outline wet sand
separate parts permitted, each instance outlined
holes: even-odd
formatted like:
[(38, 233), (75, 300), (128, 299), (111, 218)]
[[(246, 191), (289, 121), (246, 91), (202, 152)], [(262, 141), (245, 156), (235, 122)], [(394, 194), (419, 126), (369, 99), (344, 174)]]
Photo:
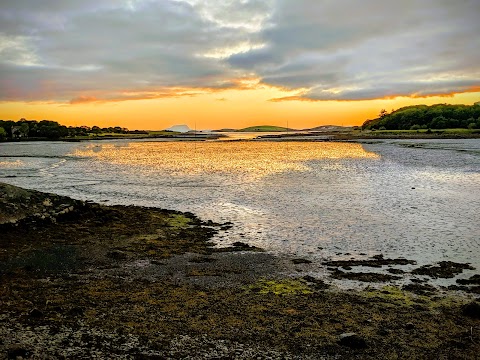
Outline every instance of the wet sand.
[[(106, 206), (0, 184), (0, 358), (33, 358), (37, 359), (86, 358), (162, 359), (177, 358), (364, 359), (475, 359), (480, 351), (480, 304), (475, 299), (478, 279), (474, 276), (464, 284), (458, 283), (458, 289), (440, 291), (427, 283), (410, 284), (402, 289), (388, 284), (388, 279), (382, 279), (382, 286), (360, 290), (340, 290), (330, 284), (330, 277), (363, 272), (347, 269), (354, 267), (374, 268), (403, 263), (408, 260), (375, 257), (361, 264), (344, 262), (327, 264), (331, 271), (325, 278), (314, 278), (297, 271), (311, 265), (308, 260), (275, 256), (247, 244), (237, 243), (227, 248), (217, 249), (210, 240), (215, 232), (236, 225), (205, 222), (188, 213), (133, 206)], [(461, 272), (468, 264), (447, 263), (415, 268), (420, 272), (435, 277)], [(375, 273), (369, 272), (365, 282), (375, 281)]]

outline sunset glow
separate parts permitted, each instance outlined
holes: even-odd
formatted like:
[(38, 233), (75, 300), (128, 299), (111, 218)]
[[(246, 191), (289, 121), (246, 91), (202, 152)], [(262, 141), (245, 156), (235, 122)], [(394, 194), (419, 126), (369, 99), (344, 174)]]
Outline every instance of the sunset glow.
[(91, 145), (84, 149), (75, 151), (72, 155), (76, 157), (87, 157), (107, 163), (123, 166), (133, 167), (140, 173), (152, 173), (162, 170), (173, 176), (215, 175), (220, 174), (236, 175), (243, 174), (246, 180), (257, 180), (266, 176), (287, 171), (307, 171), (311, 170), (304, 162), (312, 160), (328, 160), (333, 162), (340, 159), (379, 159), (378, 155), (374, 153), (365, 151), (360, 144), (321, 143), (321, 146), (312, 142), (298, 142), (289, 144), (287, 152), (273, 142), (258, 142), (254, 143), (238, 142), (233, 142), (226, 146), (221, 141), (200, 143), (193, 147), (187, 142), (166, 142), (132, 143), (127, 146), (103, 145)]
[(120, 1), (95, 1), (33, 2), (5, 1), (0, 10), (0, 118), (17, 120), (21, 118), (54, 120), (66, 125), (120, 126), (135, 129), (160, 130), (176, 124), (183, 124), (200, 129), (236, 128), (268, 124), (302, 129), (329, 124), (360, 125), (367, 119), (376, 117), (381, 109), (397, 109), (406, 105), (443, 103), (472, 104), (480, 100), (480, 47), (478, 43), (480, 4), (476, 1), (453, 2), (415, 1), (407, 3), (370, 1), (321, 2), (305, 0), (293, 2), (276, 0), (223, 2), (214, 0)]

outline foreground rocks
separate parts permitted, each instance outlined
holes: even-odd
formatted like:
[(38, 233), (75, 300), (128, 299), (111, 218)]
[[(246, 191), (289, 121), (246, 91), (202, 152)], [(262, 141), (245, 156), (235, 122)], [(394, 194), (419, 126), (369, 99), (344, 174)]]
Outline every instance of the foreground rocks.
[[(109, 207), (6, 186), (0, 188), (0, 212), (9, 215), (0, 227), (0, 359), (17, 357), (41, 359), (88, 358), (150, 359), (174, 358), (209, 359), (227, 358), (312, 359), (458, 358), (474, 360), (480, 351), (480, 325), (478, 317), (478, 303), (464, 298), (439, 296), (427, 286), (410, 286), (403, 290), (393, 286), (354, 292), (342, 292), (311, 276), (297, 277), (287, 276), (282, 260), (243, 243), (218, 251), (209, 241), (217, 229), (230, 225), (202, 222), (191, 214), (147, 208), (117, 206)], [(54, 216), (55, 221), (37, 215), (45, 210)], [(58, 212), (73, 206), (67, 213)]]

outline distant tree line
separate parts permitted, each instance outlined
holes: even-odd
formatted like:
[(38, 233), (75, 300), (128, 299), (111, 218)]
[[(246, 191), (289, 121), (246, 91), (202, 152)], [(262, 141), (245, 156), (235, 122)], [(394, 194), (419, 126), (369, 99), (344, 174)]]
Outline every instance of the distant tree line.
[(23, 118), (18, 121), (6, 120), (0, 120), (0, 140), (27, 139), (56, 139), (81, 136), (86, 136), (104, 133), (117, 133), (115, 134), (129, 133), (128, 129), (117, 126), (115, 127), (111, 127), (101, 128), (97, 126), (90, 127), (86, 126), (82, 126), (78, 127), (74, 126), (68, 126), (60, 125), (57, 121), (43, 120), (39, 121), (35, 120), (27, 120)]
[(373, 130), (407, 130), (430, 129), (463, 128), (480, 129), (480, 105), (456, 105), (439, 104), (430, 106), (424, 105), (419, 105), (404, 107), (389, 113), (385, 110), (381, 111), (378, 118), (368, 120), (363, 124), (362, 129)]

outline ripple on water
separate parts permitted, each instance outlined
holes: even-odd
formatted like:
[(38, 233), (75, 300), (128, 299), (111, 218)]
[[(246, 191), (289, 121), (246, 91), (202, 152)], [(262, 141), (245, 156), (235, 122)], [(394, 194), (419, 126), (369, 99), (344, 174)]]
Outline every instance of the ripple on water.
[[(480, 227), (478, 221), (478, 210), (480, 206), (480, 144), (479, 140), (405, 141), (392, 140), (371, 144), (304, 142), (146, 142), (120, 140), (104, 143), (46, 143), (23, 147), (19, 144), (9, 145), (0, 158), (0, 178), (17, 185), (97, 201), (108, 199), (112, 203), (154, 206), (194, 212), (203, 218), (221, 222), (233, 222), (235, 227), (217, 235), (216, 240), (223, 247), (240, 240), (279, 254), (291, 254), (316, 260), (325, 259), (359, 258), (380, 254), (394, 258), (401, 256), (415, 260), (421, 265), (446, 260), (470, 263), (480, 269)], [(17, 178), (5, 178), (14, 174)]]

